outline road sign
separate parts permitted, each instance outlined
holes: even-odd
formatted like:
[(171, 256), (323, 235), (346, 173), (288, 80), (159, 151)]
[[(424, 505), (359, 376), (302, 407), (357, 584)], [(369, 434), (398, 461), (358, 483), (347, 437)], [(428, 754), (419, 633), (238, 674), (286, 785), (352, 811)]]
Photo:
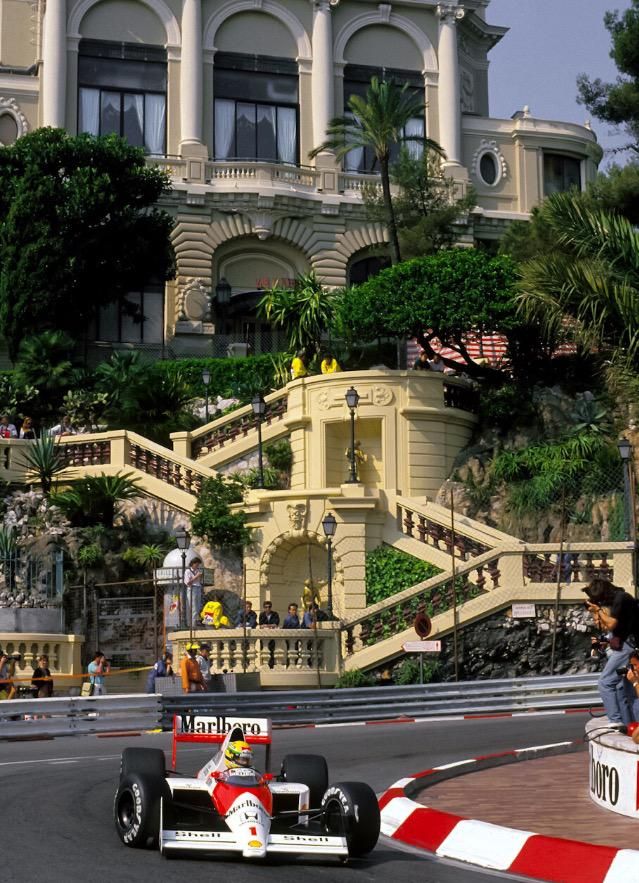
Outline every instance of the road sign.
[(402, 645), (404, 651), (408, 653), (432, 653), (441, 652), (441, 640), (425, 640), (421, 641), (408, 641)]
[(536, 605), (533, 603), (520, 603), (512, 605), (512, 618), (536, 618)]

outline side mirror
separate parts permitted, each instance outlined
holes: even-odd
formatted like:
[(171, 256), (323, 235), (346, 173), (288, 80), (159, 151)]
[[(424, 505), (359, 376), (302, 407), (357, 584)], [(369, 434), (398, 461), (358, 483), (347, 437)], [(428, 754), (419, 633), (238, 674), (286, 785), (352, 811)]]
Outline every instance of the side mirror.
[(261, 782), (263, 783), (267, 783), (273, 781), (274, 777), (275, 776), (271, 773), (264, 773), (261, 778)]

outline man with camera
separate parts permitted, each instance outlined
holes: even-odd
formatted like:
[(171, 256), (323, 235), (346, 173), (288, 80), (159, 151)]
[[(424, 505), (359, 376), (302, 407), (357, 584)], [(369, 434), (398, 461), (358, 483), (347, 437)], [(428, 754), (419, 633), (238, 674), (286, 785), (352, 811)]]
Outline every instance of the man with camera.
[(630, 636), (636, 636), (638, 616), (639, 612), (636, 599), (604, 578), (595, 578), (583, 590), (589, 598), (585, 603), (598, 629), (607, 633), (608, 647), (605, 652), (606, 662), (599, 678), (598, 686), (601, 697), (611, 728), (622, 729), (633, 720), (632, 707), (635, 697), (633, 686), (625, 676), (625, 671), (634, 648), (629, 641)]

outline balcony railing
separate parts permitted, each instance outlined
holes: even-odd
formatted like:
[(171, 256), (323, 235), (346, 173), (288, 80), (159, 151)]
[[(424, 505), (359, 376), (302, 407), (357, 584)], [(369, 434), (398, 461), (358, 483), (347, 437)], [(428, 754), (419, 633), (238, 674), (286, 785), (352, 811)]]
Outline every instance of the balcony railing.
[(249, 184), (265, 184), (273, 187), (282, 186), (313, 189), (317, 187), (319, 175), (315, 169), (308, 167), (294, 166), (280, 163), (248, 160), (249, 161), (210, 161), (205, 164), (205, 176), (207, 183), (230, 184), (240, 183)]

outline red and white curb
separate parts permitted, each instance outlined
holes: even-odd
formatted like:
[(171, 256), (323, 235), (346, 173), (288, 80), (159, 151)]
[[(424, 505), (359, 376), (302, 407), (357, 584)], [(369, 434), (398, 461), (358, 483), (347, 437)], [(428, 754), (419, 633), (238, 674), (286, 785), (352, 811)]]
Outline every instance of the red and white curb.
[(416, 803), (410, 798), (426, 786), (450, 777), (473, 766), (480, 769), (526, 758), (574, 750), (575, 743), (564, 742), (545, 746), (536, 746), (444, 765), (398, 780), (380, 798), (381, 832), (394, 840), (434, 853), (441, 857), (465, 862), (485, 868), (515, 873), (551, 883), (632, 883), (639, 880), (639, 851), (590, 844), (523, 831), (465, 818)]

